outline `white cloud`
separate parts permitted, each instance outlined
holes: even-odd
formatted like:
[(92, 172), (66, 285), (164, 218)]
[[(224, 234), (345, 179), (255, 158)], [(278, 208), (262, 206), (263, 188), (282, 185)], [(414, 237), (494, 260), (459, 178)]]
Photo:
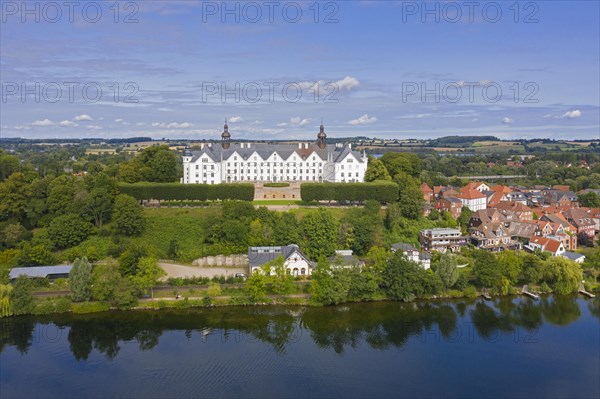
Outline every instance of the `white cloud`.
[(573, 111), (569, 111), (562, 115), (563, 118), (571, 119), (578, 118), (582, 116), (582, 112), (579, 110), (571, 110)]
[(166, 128), (171, 129), (179, 129), (188, 128), (193, 126), (194, 125), (188, 122), (181, 123), (175, 122), (167, 123), (161, 122), (163, 123), (156, 122), (152, 122), (152, 127)]
[(43, 119), (45, 120), (37, 120), (32, 123), (33, 126), (51, 126), (55, 123), (48, 119)]
[(236, 123), (243, 122), (244, 120), (243, 118), (239, 116), (234, 116), (236, 117), (229, 118), (228, 122), (232, 123)]
[(354, 88), (357, 87), (360, 83), (356, 78), (348, 76), (346, 76), (346, 77), (342, 79), (335, 82), (333, 83), (337, 85), (340, 90), (347, 90), (349, 91)]
[(502, 120), (502, 123), (505, 124), (509, 124), (513, 123), (513, 119), (512, 119), (508, 117), (504, 117)]
[(350, 120), (348, 123), (355, 126), (358, 125), (364, 125), (371, 124), (377, 121), (377, 117), (369, 117), (368, 114), (364, 114), (364, 115), (356, 119)]
[(288, 125), (288, 123), (284, 122), (280, 123), (278, 123), (277, 126), (280, 127), (284, 127)]
[(299, 116), (295, 116), (297, 117), (291, 117), (290, 120), (290, 124), (293, 125), (300, 126), (304, 126), (311, 123), (311, 119), (308, 118), (304, 119)]
[(95, 125), (89, 125), (85, 126), (87, 129), (94, 130), (99, 130), (103, 129), (99, 126)]
[(118, 123), (123, 122), (123, 119), (122, 118), (118, 118), (118, 119), (113, 120)]
[(75, 121), (91, 121), (93, 120), (90, 116), (86, 114), (84, 114), (76, 116), (72, 119)]
[(68, 120), (64, 120), (60, 122), (59, 125), (65, 127), (74, 127), (79, 126), (78, 124)]
[(297, 83), (300, 88), (304, 91), (308, 91), (310, 93), (314, 93), (318, 92), (320, 96), (321, 95), (330, 95), (335, 96), (335, 92), (350, 91), (361, 84), (355, 77), (347, 76), (343, 78), (336, 81), (328, 81), (322, 80), (316, 81), (306, 81)]

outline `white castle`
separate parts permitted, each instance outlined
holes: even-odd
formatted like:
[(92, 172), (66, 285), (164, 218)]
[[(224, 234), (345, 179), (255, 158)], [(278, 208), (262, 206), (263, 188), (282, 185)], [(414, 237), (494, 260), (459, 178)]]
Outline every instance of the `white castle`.
[(185, 151), (183, 158), (183, 184), (213, 184), (243, 182), (293, 182), (302, 181), (325, 182), (363, 182), (368, 160), (366, 154), (351, 150), (351, 145), (330, 145), (326, 143), (326, 135), (322, 124), (315, 143), (302, 142), (295, 144), (232, 143), (227, 123), (225, 123), (220, 144), (202, 144), (199, 151)]

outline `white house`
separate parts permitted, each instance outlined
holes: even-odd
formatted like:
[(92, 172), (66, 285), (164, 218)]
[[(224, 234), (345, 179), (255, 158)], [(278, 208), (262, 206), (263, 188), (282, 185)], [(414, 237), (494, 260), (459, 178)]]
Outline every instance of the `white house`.
[[(256, 247), (249, 247), (248, 252), (249, 269), (251, 274), (260, 270), (263, 265), (280, 257), (284, 257), (284, 265), (290, 275), (297, 276), (305, 276), (310, 275), (312, 270), (317, 264), (309, 260), (300, 250), (298, 246), (294, 244), (284, 246)], [(273, 266), (270, 272), (275, 273)]]
[(559, 241), (545, 237), (537, 236), (533, 236), (529, 241), (528, 245), (525, 246), (525, 248), (533, 252), (538, 249), (543, 252), (550, 252), (554, 256), (560, 256), (566, 252), (564, 245)]
[(463, 188), (460, 195), (458, 197), (461, 201), (464, 207), (468, 208), (473, 212), (487, 208), (487, 196), (484, 194), (474, 189), (465, 189)]
[(366, 154), (352, 150), (351, 145), (326, 145), (326, 135), (322, 124), (315, 143), (300, 142), (296, 144), (232, 143), (227, 124), (225, 123), (221, 144), (203, 143), (199, 151), (185, 151), (183, 158), (183, 174), (182, 183), (187, 184), (214, 184), (240, 182), (288, 182), (292, 181), (337, 182), (363, 182), (368, 162)]
[(396, 243), (391, 246), (391, 251), (394, 252), (401, 251), (406, 258), (418, 264), (426, 270), (430, 268), (431, 256), (426, 252), (420, 252), (413, 246), (409, 244), (401, 243)]

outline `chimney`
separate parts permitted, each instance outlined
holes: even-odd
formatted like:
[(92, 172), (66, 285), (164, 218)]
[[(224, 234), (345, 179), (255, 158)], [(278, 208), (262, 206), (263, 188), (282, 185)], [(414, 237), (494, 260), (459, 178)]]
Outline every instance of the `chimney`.
[(302, 144), (304, 143), (299, 142), (298, 144), (298, 148), (301, 149), (302, 149)]

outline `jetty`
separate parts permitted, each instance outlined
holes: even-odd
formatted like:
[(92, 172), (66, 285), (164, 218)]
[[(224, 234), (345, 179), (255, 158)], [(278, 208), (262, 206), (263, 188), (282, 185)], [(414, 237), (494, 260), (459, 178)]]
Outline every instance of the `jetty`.
[(595, 294), (593, 294), (585, 290), (585, 288), (583, 284), (580, 284), (579, 287), (578, 292), (583, 295), (587, 296), (591, 298), (595, 298)]
[(521, 292), (523, 294), (530, 297), (531, 298), (536, 299), (536, 300), (540, 298), (539, 295), (529, 291), (527, 285), (524, 285)]

